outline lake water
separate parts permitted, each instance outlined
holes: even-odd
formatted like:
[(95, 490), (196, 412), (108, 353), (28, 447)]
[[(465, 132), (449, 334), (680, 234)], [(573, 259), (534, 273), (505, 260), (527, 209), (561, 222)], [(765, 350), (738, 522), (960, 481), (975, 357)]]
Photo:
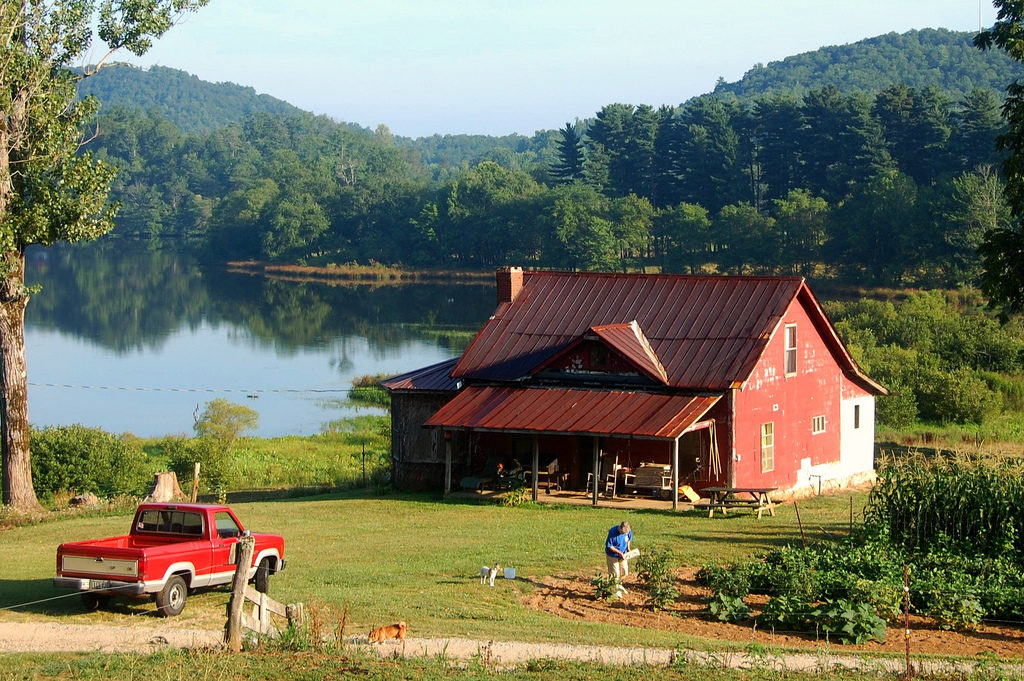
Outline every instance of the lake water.
[(397, 374), (451, 358), (461, 352), (466, 332), (473, 332), (494, 312), (494, 285), (411, 284), (379, 286), (277, 281), (201, 267), (179, 256), (159, 252), (127, 253), (108, 245), (84, 248), (37, 250), (29, 253), (26, 280), (44, 287), (31, 299), (26, 316), (30, 421), (37, 427), (78, 423), (118, 433), (129, 432), (145, 437), (191, 433), (195, 415), (211, 400), (221, 397), (255, 409), (260, 415), (259, 428), (251, 434), (266, 436), (316, 434), (329, 422), (363, 412), (344, 402), (353, 378), (364, 375)]

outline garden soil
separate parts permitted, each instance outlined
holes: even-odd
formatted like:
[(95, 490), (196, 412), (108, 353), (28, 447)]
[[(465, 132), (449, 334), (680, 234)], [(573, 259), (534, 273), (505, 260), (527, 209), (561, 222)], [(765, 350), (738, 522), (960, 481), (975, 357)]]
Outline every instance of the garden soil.
[[(664, 630), (697, 637), (759, 644), (765, 647), (786, 647), (849, 653), (868, 652), (905, 653), (906, 643), (903, 624), (888, 627), (885, 643), (873, 642), (857, 645), (839, 645), (812, 634), (766, 630), (747, 624), (732, 624), (715, 620), (707, 614), (707, 601), (711, 591), (696, 584), (696, 567), (677, 570), (677, 584), (682, 596), (665, 611), (654, 612), (644, 606), (644, 595), (637, 589), (632, 589), (620, 600), (609, 602), (594, 598), (594, 589), (590, 584), (593, 573), (543, 578), (537, 581), (531, 593), (523, 597), (525, 606), (566, 618)], [(941, 630), (933, 620), (911, 615), (910, 620), (910, 650), (912, 655), (930, 654), (966, 656), (993, 654), (1001, 659), (1024, 658), (1024, 629), (1020, 625), (987, 623), (975, 632), (957, 632)], [(756, 615), (768, 597), (749, 596), (746, 601)]]

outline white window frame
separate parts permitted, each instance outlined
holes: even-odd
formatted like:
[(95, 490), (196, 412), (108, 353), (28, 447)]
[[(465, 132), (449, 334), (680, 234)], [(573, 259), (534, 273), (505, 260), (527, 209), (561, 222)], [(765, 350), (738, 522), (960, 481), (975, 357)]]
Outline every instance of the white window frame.
[(798, 349), (797, 340), (797, 324), (786, 324), (784, 328), (785, 341), (784, 370), (786, 376), (793, 376), (797, 374), (797, 353)]
[(760, 428), (761, 436), (761, 472), (764, 473), (774, 471), (774, 422), (762, 423)]
[(827, 423), (825, 415), (819, 415), (812, 418), (812, 434), (817, 434), (824, 433), (826, 430)]

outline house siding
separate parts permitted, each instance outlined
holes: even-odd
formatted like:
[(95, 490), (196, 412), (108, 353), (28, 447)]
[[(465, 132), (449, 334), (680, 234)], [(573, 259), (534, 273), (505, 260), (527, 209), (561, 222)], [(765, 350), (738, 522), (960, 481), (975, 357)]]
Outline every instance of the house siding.
[[(795, 298), (777, 326), (749, 378), (741, 389), (735, 391), (735, 444), (733, 462), (736, 486), (769, 486), (788, 490), (808, 482), (801, 478), (801, 470), (840, 462), (841, 454), (841, 407), (845, 381), (842, 371), (802, 305)], [(761, 471), (761, 426), (772, 422), (774, 437), (774, 465), (771, 471)], [(797, 365), (795, 375), (785, 374), (786, 328), (795, 324)], [(812, 433), (814, 417), (825, 417), (824, 432)]]

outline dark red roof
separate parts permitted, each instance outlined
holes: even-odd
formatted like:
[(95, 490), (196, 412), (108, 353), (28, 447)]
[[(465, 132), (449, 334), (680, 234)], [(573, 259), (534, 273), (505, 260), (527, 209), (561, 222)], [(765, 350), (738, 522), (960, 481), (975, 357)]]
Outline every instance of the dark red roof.
[(525, 272), (522, 288), (511, 304), (502, 304), (472, 342), (453, 370), (453, 377), (489, 381), (518, 380), (594, 327), (618, 328), (635, 320), (664, 369), (668, 386), (694, 391), (724, 391), (745, 381), (783, 315), (805, 284), (801, 277), (761, 277)]
[(461, 386), (460, 381), (451, 377), (451, 371), (459, 358), (454, 358), (439, 363), (389, 378), (381, 382), (382, 386), (389, 390), (457, 391)]
[(709, 396), (667, 395), (642, 392), (585, 390), (579, 389), (471, 386), (466, 388), (425, 422), (424, 426), (531, 433), (572, 433), (584, 435), (624, 436), (673, 440), (694, 424), (721, 398), (717, 395)]

